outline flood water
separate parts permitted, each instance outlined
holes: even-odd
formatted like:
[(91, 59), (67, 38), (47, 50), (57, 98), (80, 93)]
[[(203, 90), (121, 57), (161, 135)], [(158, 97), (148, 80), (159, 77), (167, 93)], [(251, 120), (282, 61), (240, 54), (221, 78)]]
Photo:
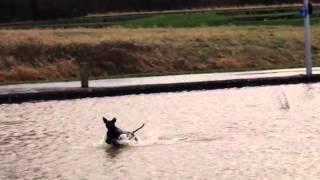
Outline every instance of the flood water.
[[(90, 180), (115, 179), (236, 179), (320, 179), (320, 145), (319, 141), (320, 133), (320, 84), (300, 84), (277, 86), (188, 92), (99, 98), (93, 98), (63, 101), (56, 101), (3, 105), (0, 105), (0, 179), (6, 180), (17, 179), (86, 179)], [(126, 130), (133, 130), (146, 122), (145, 127), (136, 134), (141, 138), (138, 144), (119, 149), (110, 147), (103, 142), (106, 130), (102, 120), (102, 116), (109, 118), (118, 117), (117, 125)]]

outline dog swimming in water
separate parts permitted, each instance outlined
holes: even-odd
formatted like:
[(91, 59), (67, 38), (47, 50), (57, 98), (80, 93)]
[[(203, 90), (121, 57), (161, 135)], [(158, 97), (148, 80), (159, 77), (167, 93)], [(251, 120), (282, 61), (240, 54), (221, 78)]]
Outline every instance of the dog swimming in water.
[(124, 131), (117, 127), (116, 126), (115, 124), (117, 120), (118, 119), (114, 118), (110, 121), (104, 117), (103, 116), (103, 120), (106, 126), (107, 130), (108, 130), (106, 135), (105, 142), (108, 144), (117, 146), (118, 145), (122, 145), (123, 140), (124, 141), (128, 141), (133, 140), (137, 142), (138, 140), (138, 139), (135, 135), (136, 132), (143, 128), (145, 124), (142, 125), (142, 126), (135, 130), (131, 132), (127, 131)]

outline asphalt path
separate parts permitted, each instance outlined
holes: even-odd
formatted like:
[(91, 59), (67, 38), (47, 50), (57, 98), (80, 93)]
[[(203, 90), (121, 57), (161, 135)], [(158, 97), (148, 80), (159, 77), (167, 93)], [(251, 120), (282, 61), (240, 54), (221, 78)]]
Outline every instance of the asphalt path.
[(19, 103), (31, 101), (48, 100), (60, 100), (82, 98), (93, 97), (116, 96), (138, 94), (144, 94), (168, 92), (175, 92), (184, 91), (217, 89), (230, 88), (238, 88), (251, 86), (278, 85), (288, 84), (311, 83), (320, 82), (320, 68), (313, 68), (313, 76), (309, 77), (305, 76), (305, 69), (301, 68), (297, 69), (268, 70), (260, 71), (232, 72), (233, 73), (218, 73), (196, 74), (176, 75), (145, 77), (129, 78), (113, 79), (93, 80), (89, 82), (89, 88), (81, 88), (80, 81), (62, 82), (36, 83), (9, 85), (0, 86), (0, 103)]
[[(220, 81), (231, 80), (248, 79), (267, 78), (282, 77), (300, 75), (305, 75), (305, 68), (297, 68), (295, 69), (269, 70), (257, 71), (236, 72), (228, 73), (214, 73), (198, 74), (176, 75), (160, 76), (144, 77), (130, 78), (112, 79), (92, 80), (88, 83), (91, 88), (102, 87), (111, 87), (109, 88), (120, 87), (134, 86), (145, 85), (158, 85), (182, 83), (206, 82), (211, 81)], [(79, 88), (81, 85), (80, 81), (72, 81), (68, 82), (61, 82), (39, 83), (32, 83), (12, 85), (6, 85), (0, 86), (0, 95), (14, 93), (22, 93), (44, 91), (42, 90), (58, 89)], [(318, 68), (313, 68), (313, 74), (320, 74), (320, 67)]]

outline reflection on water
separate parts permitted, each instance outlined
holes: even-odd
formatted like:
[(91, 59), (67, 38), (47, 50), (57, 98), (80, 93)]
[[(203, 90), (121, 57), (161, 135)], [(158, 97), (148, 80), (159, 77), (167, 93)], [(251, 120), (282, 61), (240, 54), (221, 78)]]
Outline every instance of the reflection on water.
[[(320, 176), (320, 145), (318, 141), (320, 134), (319, 108), (320, 96), (320, 84), (296, 85), (203, 91), (132, 96), (96, 98), (67, 101), (55, 101), (4, 105), (0, 105), (0, 179), (143, 179), (258, 179), (262, 178), (277, 179), (315, 179)], [(105, 127), (102, 121), (102, 115), (111, 118), (115, 115), (118, 119), (117, 125), (126, 130), (133, 130), (142, 123), (146, 123), (146, 127), (137, 133), (141, 141), (137, 144), (121, 148), (110, 147), (104, 143)]]
[(129, 146), (122, 146), (112, 147), (110, 146), (106, 148), (105, 147), (105, 151), (109, 158), (114, 159), (112, 158), (117, 158), (121, 153), (128, 150), (129, 148)]

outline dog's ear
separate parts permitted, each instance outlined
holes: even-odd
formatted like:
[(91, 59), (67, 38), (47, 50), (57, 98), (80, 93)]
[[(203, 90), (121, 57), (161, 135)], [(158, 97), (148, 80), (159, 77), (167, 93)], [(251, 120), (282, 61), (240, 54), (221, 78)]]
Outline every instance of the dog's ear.
[(106, 123), (106, 125), (108, 121), (104, 116), (103, 119), (104, 123)]
[(112, 121), (114, 123), (118, 120), (115, 118), (113, 118)]

